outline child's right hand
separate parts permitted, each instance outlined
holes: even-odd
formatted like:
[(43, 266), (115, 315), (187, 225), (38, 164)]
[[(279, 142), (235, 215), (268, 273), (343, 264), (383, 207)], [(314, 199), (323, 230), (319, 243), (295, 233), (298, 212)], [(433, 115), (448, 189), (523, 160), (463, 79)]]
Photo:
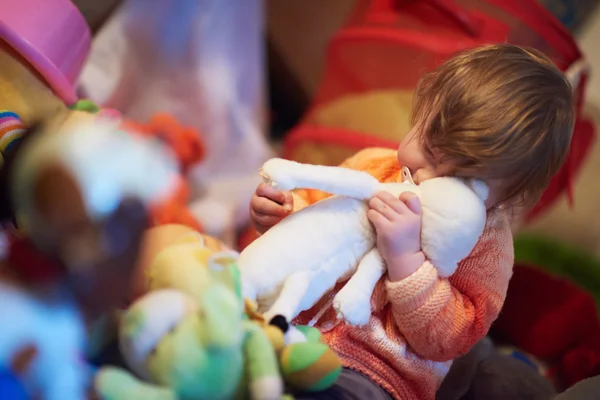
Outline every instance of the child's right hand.
[(278, 190), (262, 182), (257, 188), (250, 202), (250, 216), (256, 230), (261, 234), (265, 232), (288, 215), (293, 211), (293, 198), (291, 192)]

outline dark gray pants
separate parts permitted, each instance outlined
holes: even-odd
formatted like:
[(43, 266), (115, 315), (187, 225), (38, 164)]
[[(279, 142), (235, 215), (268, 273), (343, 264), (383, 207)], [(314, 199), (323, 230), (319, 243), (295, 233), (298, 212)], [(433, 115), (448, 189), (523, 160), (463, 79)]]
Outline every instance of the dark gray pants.
[(330, 388), (324, 391), (316, 393), (292, 393), (296, 400), (392, 400), (392, 398), (385, 390), (365, 376), (360, 373), (350, 369), (344, 368), (335, 384)]

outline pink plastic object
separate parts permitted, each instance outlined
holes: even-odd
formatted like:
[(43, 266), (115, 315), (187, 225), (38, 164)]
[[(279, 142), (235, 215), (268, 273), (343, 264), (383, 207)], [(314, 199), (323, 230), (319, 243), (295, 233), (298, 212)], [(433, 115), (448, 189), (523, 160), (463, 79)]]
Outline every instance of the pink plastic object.
[(0, 0), (0, 38), (16, 51), (33, 66), (47, 82), (57, 96), (69, 105), (77, 101), (75, 85), (90, 50), (91, 42), (91, 33), (84, 18), (71, 0)]

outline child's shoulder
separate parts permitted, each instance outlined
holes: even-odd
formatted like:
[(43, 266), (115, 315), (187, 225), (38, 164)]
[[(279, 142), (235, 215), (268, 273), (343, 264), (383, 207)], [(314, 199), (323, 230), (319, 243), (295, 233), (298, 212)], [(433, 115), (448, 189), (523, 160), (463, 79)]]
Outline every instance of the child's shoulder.
[(513, 236), (509, 217), (506, 211), (502, 210), (493, 210), (488, 212), (485, 228), (474, 250), (485, 248), (489, 250), (491, 248), (502, 253), (513, 254)]

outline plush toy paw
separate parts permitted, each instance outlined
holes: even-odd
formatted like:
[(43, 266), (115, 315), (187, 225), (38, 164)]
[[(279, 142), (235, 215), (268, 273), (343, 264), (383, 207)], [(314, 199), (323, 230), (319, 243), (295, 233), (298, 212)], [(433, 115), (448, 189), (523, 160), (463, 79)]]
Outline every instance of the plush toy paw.
[(253, 400), (267, 400), (278, 399), (282, 396), (283, 392), (283, 384), (279, 376), (269, 376), (257, 380), (250, 384), (250, 389), (251, 395)]
[(259, 174), (265, 183), (280, 190), (293, 190), (296, 186), (293, 177), (293, 167), (298, 163), (280, 158), (272, 158), (264, 163), (259, 172)]
[(366, 325), (369, 321), (371, 314), (371, 304), (370, 297), (366, 296), (361, 296), (348, 290), (340, 290), (336, 296), (334, 297), (333, 306), (336, 311), (338, 318), (344, 320), (348, 324), (358, 326)]
[(103, 367), (98, 372), (94, 380), (92, 392), (92, 398), (96, 398), (104, 400), (117, 400), (136, 399), (159, 400), (177, 400), (177, 394), (171, 389), (147, 383), (139, 380), (128, 372), (119, 368), (111, 367)]

